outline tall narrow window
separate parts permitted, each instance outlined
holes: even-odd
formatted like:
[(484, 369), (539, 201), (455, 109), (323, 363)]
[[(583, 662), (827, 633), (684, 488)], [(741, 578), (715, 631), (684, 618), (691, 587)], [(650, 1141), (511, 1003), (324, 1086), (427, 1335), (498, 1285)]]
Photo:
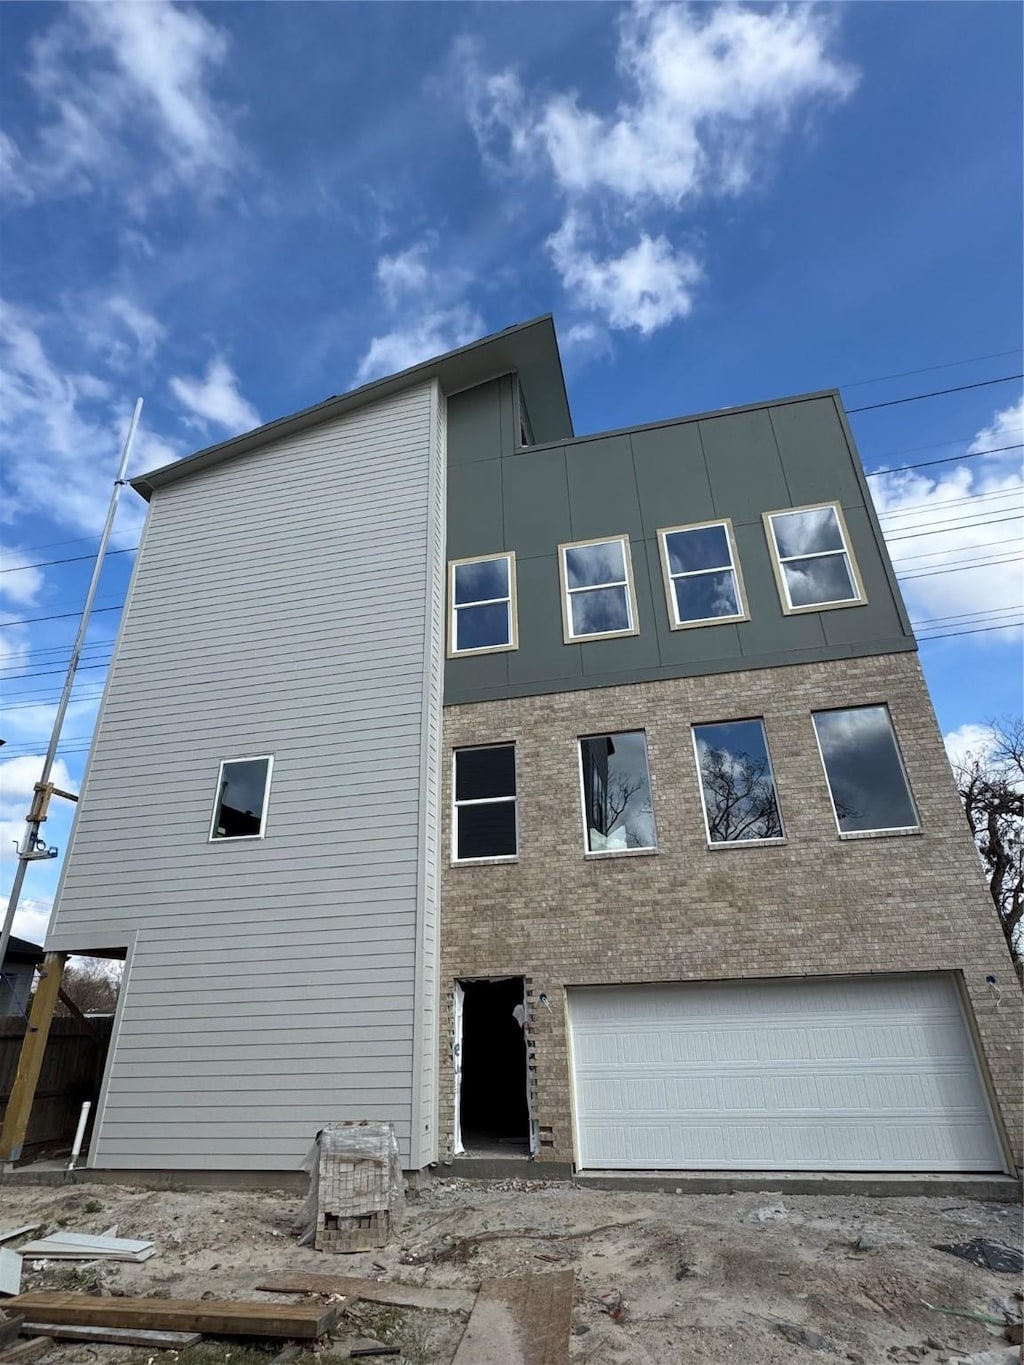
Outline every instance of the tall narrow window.
[(580, 740), (581, 778), (587, 853), (621, 852), (656, 848), (656, 838), (645, 735), (642, 731), (586, 737)]
[(709, 842), (713, 845), (740, 842), (781, 840), (784, 832), (763, 720), (749, 720), (693, 726), (693, 735)]
[(672, 629), (684, 629), (693, 626), (742, 620), (747, 618), (743, 590), (733, 539), (731, 521), (725, 520), (689, 526), (660, 530), (658, 534)]
[(856, 605), (866, 601), (856, 565), (852, 554), (841, 508), (835, 503), (763, 514), (784, 610), (787, 614), (830, 607)]
[(884, 704), (813, 713), (813, 720), (839, 831), (844, 834), (916, 829), (919, 822), (888, 711)]
[(273, 759), (269, 756), (225, 761), (220, 764), (217, 793), (210, 835), (211, 840), (228, 839), (259, 838), (264, 834), (266, 808)]
[(507, 553), (481, 558), (451, 562), (449, 568), (449, 598), (450, 602), (449, 655), (456, 655), (503, 651), (517, 648), (517, 633), (514, 553)]
[(514, 858), (517, 853), (517, 833), (515, 748), (513, 744), (504, 744), (454, 750), (453, 825), (453, 860), (458, 862), (500, 858)]
[(637, 618), (628, 541), (626, 536), (559, 546), (560, 572), (562, 581), (564, 638), (567, 643), (580, 639), (628, 635), (637, 633)]

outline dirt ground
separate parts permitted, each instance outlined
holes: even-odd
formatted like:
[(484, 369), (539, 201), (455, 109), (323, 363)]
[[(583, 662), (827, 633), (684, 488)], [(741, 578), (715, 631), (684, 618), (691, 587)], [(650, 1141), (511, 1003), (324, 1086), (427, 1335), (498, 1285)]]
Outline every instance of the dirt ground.
[[(59, 1188), (0, 1184), (0, 1227), (38, 1220), (50, 1231), (102, 1232), (116, 1222), (120, 1236), (153, 1239), (158, 1253), (141, 1265), (25, 1263), (23, 1289), (90, 1289), (95, 1292), (189, 1298), (285, 1298), (255, 1293), (255, 1286), (268, 1271), (303, 1271), (369, 1276), (415, 1285), (475, 1289), (483, 1277), (571, 1268), (577, 1282), (570, 1360), (585, 1365), (777, 1365), (829, 1359), (872, 1365), (947, 1361), (1004, 1347), (999, 1329), (927, 1310), (929, 1304), (988, 1314), (1019, 1313), (1015, 1276), (996, 1274), (933, 1248), (982, 1236), (1020, 1248), (1020, 1207), (930, 1197), (903, 1199), (765, 1194), (699, 1195), (597, 1191), (568, 1184), (438, 1179), (410, 1195), (401, 1227), (388, 1248), (371, 1254), (327, 1255), (297, 1245), (291, 1231), (301, 1200), (281, 1193), (162, 1191), (88, 1184)], [(374, 1306), (363, 1302), (346, 1306), (340, 1331), (401, 1346), (395, 1365), (450, 1365), (465, 1326), (467, 1314)], [(154, 1356), (119, 1348), (66, 1346), (47, 1357), (76, 1365), (150, 1361)], [(181, 1365), (239, 1364), (268, 1359), (237, 1343), (218, 1342), (181, 1355)], [(599, 1299), (611, 1291), (618, 1291), (626, 1305), (622, 1321), (612, 1320)], [(463, 1239), (499, 1230), (523, 1234), (467, 1243)], [(337, 1344), (321, 1353), (323, 1363), (346, 1357)]]

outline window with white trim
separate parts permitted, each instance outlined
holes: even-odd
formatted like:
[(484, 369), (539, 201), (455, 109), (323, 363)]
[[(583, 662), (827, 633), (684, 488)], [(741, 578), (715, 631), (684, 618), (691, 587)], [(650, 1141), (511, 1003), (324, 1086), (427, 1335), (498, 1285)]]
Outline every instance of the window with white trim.
[(220, 765), (216, 798), (210, 833), (210, 840), (230, 840), (262, 837), (264, 833), (266, 811), (273, 759), (268, 756), (223, 761)]
[(812, 717), (838, 828), (842, 835), (917, 829), (920, 824), (889, 713), (885, 704), (858, 707), (814, 712)]
[(514, 553), (503, 554), (449, 562), (449, 599), (450, 603), (449, 654), (456, 655), (503, 651), (517, 648), (517, 633)]
[(452, 858), (456, 862), (514, 858), (517, 854), (517, 831), (515, 745), (510, 743), (454, 750)]
[(655, 849), (657, 845), (645, 733), (636, 731), (584, 737), (580, 739), (580, 765), (586, 852), (591, 854), (623, 852)]
[(751, 719), (693, 726), (693, 738), (708, 839), (711, 845), (751, 842), (777, 842), (785, 837), (763, 719)]
[(563, 623), (565, 643), (581, 639), (630, 635), (638, 633), (636, 605), (632, 574), (628, 536), (559, 545), (559, 560), (563, 599)]
[(670, 617), (673, 629), (684, 629), (692, 626), (744, 620), (747, 614), (731, 524), (727, 518), (722, 520), (659, 530), (658, 535)]
[(824, 608), (862, 604), (866, 601), (841, 508), (837, 503), (820, 505), (763, 514), (784, 611), (788, 614)]

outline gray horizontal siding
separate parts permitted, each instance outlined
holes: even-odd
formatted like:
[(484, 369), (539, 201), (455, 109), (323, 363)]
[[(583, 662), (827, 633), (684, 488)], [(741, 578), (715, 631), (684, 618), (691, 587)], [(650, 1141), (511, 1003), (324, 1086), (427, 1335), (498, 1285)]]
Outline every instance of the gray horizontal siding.
[[(49, 941), (70, 950), (80, 941), (133, 944), (91, 1160), (102, 1167), (296, 1168), (324, 1121), (378, 1117), (395, 1123), (407, 1162), (422, 1082), (424, 1036), (433, 1028), (432, 990), (417, 979), (423, 957), (425, 864), (436, 857), (433, 808), (439, 738), (428, 726), (423, 699), (438, 700), (433, 654), (443, 619), (437, 410), (434, 386), (426, 385), (162, 489), (155, 495), (110, 677)], [(258, 755), (275, 758), (263, 840), (237, 843), (208, 840), (220, 761)]]

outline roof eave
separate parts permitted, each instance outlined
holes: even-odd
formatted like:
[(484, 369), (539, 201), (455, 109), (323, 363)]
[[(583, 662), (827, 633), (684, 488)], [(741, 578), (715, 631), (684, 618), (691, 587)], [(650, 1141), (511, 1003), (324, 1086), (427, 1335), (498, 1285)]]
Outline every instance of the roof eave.
[(387, 397), (413, 385), (438, 378), (446, 392), (457, 392), (509, 372), (518, 371), (523, 388), (533, 387), (538, 395), (532, 400), (528, 392), (527, 405), (536, 424), (538, 414), (546, 425), (565, 429), (563, 433), (571, 438), (573, 429), (552, 315), (548, 313), (508, 328), (434, 358), (276, 420), (130, 480), (131, 486), (148, 501), (158, 488), (255, 449)]

